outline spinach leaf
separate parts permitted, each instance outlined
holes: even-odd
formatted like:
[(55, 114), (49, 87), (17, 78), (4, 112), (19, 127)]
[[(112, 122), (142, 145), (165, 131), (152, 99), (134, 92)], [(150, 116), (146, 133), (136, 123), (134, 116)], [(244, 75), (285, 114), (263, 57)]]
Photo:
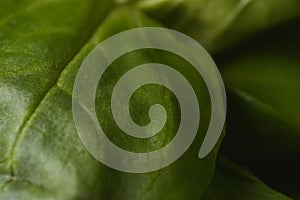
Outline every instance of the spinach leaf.
[[(300, 128), (300, 114), (295, 111), (300, 101), (299, 90), (299, 30), (281, 28), (279, 33), (268, 33), (267, 37), (243, 46), (242, 50), (238, 49), (224, 54), (220, 51), (238, 42), (247, 40), (249, 36), (294, 19), (300, 15), (300, 2), (296, 0), (263, 0), (259, 1), (243, 0), (206, 1), (202, 0), (116, 0), (95, 1), (91, 0), (59, 0), (51, 1), (25, 0), (21, 2), (17, 0), (0, 1), (0, 199), (116, 199), (141, 200), (164, 199), (168, 200), (199, 199), (290, 199), (269, 188), (247, 171), (223, 159), (220, 160), (213, 179), (216, 158), (222, 138), (212, 152), (204, 159), (198, 160), (198, 152), (206, 132), (210, 117), (210, 104), (208, 92), (204, 82), (184, 59), (165, 51), (153, 50), (135, 51), (121, 57), (114, 62), (99, 83), (95, 101), (98, 119), (112, 142), (125, 149), (138, 152), (155, 150), (165, 145), (174, 137), (180, 118), (180, 109), (174, 94), (164, 87), (151, 84), (139, 88), (133, 96), (129, 107), (133, 119), (137, 124), (144, 125), (149, 122), (148, 111), (151, 105), (158, 103), (165, 107), (168, 117), (165, 127), (155, 136), (149, 139), (137, 139), (124, 134), (114, 123), (109, 102), (113, 86), (121, 75), (137, 65), (152, 62), (157, 62), (174, 67), (189, 80), (197, 94), (201, 109), (201, 120), (200, 129), (194, 142), (190, 148), (179, 160), (167, 167), (158, 171), (144, 174), (130, 174), (116, 171), (103, 165), (92, 157), (82, 145), (76, 131), (72, 114), (72, 90), (76, 74), (83, 60), (94, 47), (102, 41), (115, 34), (129, 29), (147, 26), (166, 26), (184, 32), (198, 40), (213, 53), (222, 53), (218, 60), (228, 91), (229, 102), (228, 129), (229, 134), (223, 146), (223, 153), (249, 167), (262, 177), (271, 182), (266, 176), (274, 175), (274, 171), (269, 170), (269, 174), (262, 170), (272, 168), (280, 176), (279, 170), (290, 171), (294, 177), (300, 177), (297, 169), (291, 170), (299, 158)], [(298, 178), (288, 189), (299, 185)], [(286, 168), (278, 168), (278, 161)], [(299, 27), (298, 21), (290, 27)], [(286, 31), (283, 37), (282, 30)]]
[[(164, 88), (153, 86), (147, 86), (143, 87), (133, 96), (131, 104), (131, 113), (134, 120), (139, 124), (146, 124), (149, 119), (146, 114), (149, 108), (154, 102), (162, 104), (170, 115), (165, 128), (156, 136), (146, 141), (134, 139), (125, 135), (112, 123), (107, 123), (107, 121), (112, 121), (112, 117), (108, 100), (114, 84), (122, 74), (137, 65), (152, 62), (159, 62), (174, 67), (187, 76), (188, 80), (194, 85), (203, 108), (201, 114), (202, 118), (201, 127), (195, 142), (186, 154), (174, 163), (167, 167), (158, 171), (145, 174), (131, 174), (120, 172), (107, 168), (103, 170), (101, 194), (100, 197), (107, 199), (173, 199), (188, 199), (201, 198), (208, 186), (213, 173), (216, 154), (217, 155), (218, 145), (209, 156), (202, 160), (197, 159), (199, 147), (204, 136), (210, 114), (209, 107), (210, 103), (207, 90), (203, 81), (197, 77), (191, 67), (186, 61), (175, 56), (162, 51), (158, 53), (145, 50), (133, 52), (117, 60), (106, 73), (99, 84), (104, 90), (97, 91), (96, 106), (98, 110), (98, 118), (109, 138), (116, 144), (132, 151), (139, 151), (156, 148), (159, 149), (161, 145), (165, 145), (173, 136), (177, 121), (179, 116), (177, 103), (171, 93)], [(95, 45), (104, 39), (121, 31), (136, 27), (151, 26), (159, 26), (161, 25), (149, 19), (131, 7), (127, 8), (114, 11), (100, 28), (96, 35), (98, 36), (93, 41)], [(70, 77), (77, 70), (78, 64), (67, 68), (62, 79), (70, 79), (65, 77)], [(73, 85), (64, 82), (61, 87), (70, 92)], [(144, 112), (146, 117), (142, 117)]]
[[(60, 73), (90, 36), (97, 25), (103, 18), (112, 5), (110, 1), (102, 2), (61, 0), (63, 1), (25, 1), (15, 6), (16, 1), (1, 1), (0, 44), (0, 95), (0, 131), (1, 135), (0, 146), (1, 199), (36, 199), (44, 197), (46, 199), (67, 199), (71, 196), (76, 197), (89, 196), (96, 192), (89, 189), (98, 181), (89, 171), (96, 173), (99, 167), (97, 162), (82, 148), (80, 142), (74, 135), (70, 110), (70, 102), (62, 100), (65, 95), (61, 93), (61, 97), (54, 97), (56, 81)], [(52, 96), (53, 100), (49, 100)]]
[[(38, 2), (19, 12), (14, 15), (16, 25), (12, 24), (10, 19), (1, 30), (5, 38), (0, 41), (3, 47), (0, 60), (1, 64), (0, 98), (1, 114), (1, 159), (1, 184), (0, 199), (131, 199), (190, 199), (201, 198), (208, 187), (214, 171), (215, 160), (219, 145), (204, 159), (200, 160), (197, 155), (207, 127), (210, 114), (208, 92), (202, 79), (194, 78), (193, 71), (186, 61), (163, 52), (156, 57), (152, 51), (147, 52), (133, 52), (115, 63), (100, 84), (105, 88), (110, 89), (121, 73), (140, 63), (158, 60), (169, 65), (174, 65), (185, 74), (196, 87), (203, 108), (201, 112), (202, 120), (200, 130), (194, 144), (180, 159), (171, 165), (159, 171), (145, 174), (130, 174), (116, 171), (106, 167), (91, 157), (80, 142), (73, 122), (71, 106), (71, 100), (72, 89), (76, 73), (82, 61), (95, 46), (108, 37), (125, 30), (143, 26), (160, 26), (131, 7), (119, 9), (111, 13), (92, 35), (93, 30), (104, 16), (110, 4), (106, 2), (100, 2), (98, 7), (89, 1), (75, 1), (79, 4), (73, 6), (74, 1)], [(124, 136), (104, 119), (109, 119), (108, 105), (104, 100), (109, 97), (109, 93), (98, 91), (97, 96), (97, 109), (100, 123), (103, 123), (111, 139), (125, 148), (132, 148), (138, 150), (146, 145), (151, 149), (160, 147), (168, 142), (173, 136), (179, 114), (177, 101), (172, 94), (164, 88), (150, 86), (142, 89), (134, 95), (131, 105), (133, 118), (142, 124), (147, 122), (148, 117), (141, 117), (141, 113), (145, 113), (154, 102), (162, 103), (171, 115), (170, 121), (158, 136), (148, 141), (138, 141), (132, 146), (132, 139)], [(68, 6), (73, 15), (65, 14)], [(98, 12), (99, 7), (104, 10)], [(119, 140), (114, 138), (120, 136)]]

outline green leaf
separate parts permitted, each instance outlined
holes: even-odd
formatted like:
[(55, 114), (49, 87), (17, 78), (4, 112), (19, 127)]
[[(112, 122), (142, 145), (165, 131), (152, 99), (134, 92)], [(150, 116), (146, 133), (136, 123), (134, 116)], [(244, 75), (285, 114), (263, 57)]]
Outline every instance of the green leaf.
[[(0, 19), (0, 78), (0, 131), (1, 135), (0, 146), (1, 199), (66, 199), (73, 197), (89, 196), (97, 192), (90, 189), (98, 180), (94, 178), (99, 168), (98, 164), (81, 146), (80, 142), (74, 135), (74, 130), (70, 108), (70, 102), (62, 100), (65, 95), (61, 93), (61, 97), (52, 97), (52, 102), (47, 100), (55, 91), (56, 82), (60, 73), (81, 47), (89, 38), (97, 25), (101, 21), (112, 4), (108, 1), (104, 3), (89, 1), (75, 1), (63, 0), (61, 1), (24, 1), (17, 5), (15, 1), (1, 1)], [(94, 170), (94, 175), (88, 172)], [(72, 144), (67, 148), (67, 144)]]
[[(225, 83), (228, 89), (229, 107), (228, 122), (229, 124), (227, 128), (231, 131), (232, 136), (228, 135), (228, 140), (239, 142), (239, 147), (248, 144), (250, 146), (244, 146), (242, 154), (246, 153), (248, 161), (253, 159), (260, 161), (269, 157), (276, 157), (282, 155), (300, 154), (299, 143), (300, 145), (300, 116), (299, 112), (294, 112), (299, 108), (300, 96), (298, 91), (300, 91), (300, 63), (298, 46), (300, 43), (298, 36), (300, 32), (295, 28), (298, 22), (288, 27), (282, 27), (278, 32), (273, 31), (273, 38), (268, 35), (249, 42), (253, 43), (246, 48), (243, 44), (244, 50), (240, 49), (224, 55), (218, 60)], [(282, 28), (286, 31), (286, 38), (282, 34)], [(256, 151), (258, 154), (251, 154)]]
[[(164, 199), (199, 199), (205, 192), (213, 175), (216, 155), (220, 144), (204, 159), (200, 160), (198, 154), (209, 120), (210, 114), (208, 92), (202, 79), (198, 78), (185, 60), (161, 51), (159, 55), (152, 51), (134, 52), (114, 63), (111, 70), (107, 71), (103, 81), (98, 83), (108, 90), (97, 91), (97, 112), (100, 123), (104, 123), (104, 128), (112, 141), (126, 149), (137, 150), (158, 148), (167, 143), (174, 135), (180, 115), (178, 103), (171, 92), (162, 87), (151, 86), (141, 89), (133, 96), (131, 104), (133, 118), (140, 124), (145, 124), (148, 119), (147, 111), (154, 102), (162, 103), (170, 115), (166, 126), (158, 136), (147, 141), (136, 141), (126, 136), (107, 121), (112, 119), (107, 102), (103, 101), (109, 98), (109, 91), (122, 73), (138, 64), (158, 60), (169, 65), (174, 65), (186, 75), (195, 86), (203, 108), (201, 112), (201, 128), (195, 141), (189, 150), (177, 161), (171, 165), (159, 171), (143, 174), (130, 174), (116, 171), (106, 167), (91, 157), (80, 142), (73, 121), (71, 106), (72, 100), (71, 96), (75, 75), (82, 61), (95, 46), (105, 39), (119, 32), (133, 28), (145, 26), (160, 26), (137, 11), (132, 7), (116, 10), (102, 23), (103, 18), (110, 6), (108, 1), (102, 1), (97, 5), (88, 1), (37, 1), (21, 11), (16, 12), (13, 16), (5, 19), (0, 30), (2, 34), (0, 42), (1, 46), (0, 91), (0, 124), (1, 136), (0, 155), (2, 159), (0, 167), (0, 199), (124, 199), (137, 200)], [(142, 117), (141, 113), (145, 113), (146, 117)]]
[[(300, 1), (296, 0), (220, 0), (212, 0), (208, 1), (202, 0), (170, 0), (154, 1), (142, 0), (137, 4), (150, 15), (163, 21), (166, 26), (178, 30), (191, 36), (196, 39), (211, 52), (219, 51), (233, 44), (246, 39), (251, 35), (261, 32), (279, 24), (281, 24), (294, 18), (300, 15)], [(167, 4), (174, 6), (163, 6)]]
[(231, 161), (223, 157), (220, 157), (217, 162), (216, 171), (210, 187), (204, 199), (207, 200), (225, 200), (229, 199), (234, 200), (241, 200), (239, 199), (248, 200), (289, 200), (291, 199), (271, 189), (258, 179), (251, 173), (245, 169), (237, 165)]
[(298, 189), (300, 182), (299, 170), (300, 147), (300, 116), (298, 111), (300, 106), (300, 81), (299, 77), (300, 73), (299, 44), (300, 46), (299, 33), (299, 21), (295, 21), (294, 23), (269, 32), (265, 35), (254, 39), (229, 53), (224, 55), (217, 61), (222, 68), (222, 73), (227, 89), (228, 104), (227, 127), (228, 134), (223, 144), (223, 152), (231, 158), (249, 167), (271, 184), (290, 194), (295, 193)]
[[(137, 141), (121, 132), (113, 122), (107, 124), (107, 121), (112, 121), (112, 116), (110, 110), (110, 105), (108, 101), (111, 95), (112, 88), (121, 75), (133, 67), (144, 63), (155, 62), (163, 63), (175, 68), (185, 75), (194, 86), (198, 94), (203, 108), (209, 108), (210, 103), (207, 90), (203, 81), (193, 74), (196, 74), (188, 63), (184, 60), (176, 56), (160, 51), (144, 50), (146, 51), (136, 51), (122, 57), (114, 63), (100, 82), (99, 85), (106, 89), (102, 91), (98, 91), (96, 100), (99, 120), (110, 139), (119, 146), (132, 151), (137, 151), (158, 149), (172, 138), (179, 119), (178, 107), (173, 95), (164, 88), (153, 86), (143, 87), (133, 96), (131, 104), (131, 113), (134, 120), (139, 124), (146, 124), (149, 119), (147, 113), (149, 108), (154, 102), (162, 104), (170, 115), (166, 124), (167, 127), (150, 140), (145, 141), (141, 140)], [(197, 155), (207, 127), (210, 113), (209, 109), (203, 109), (201, 113), (203, 126), (199, 132), (195, 142), (186, 154), (173, 164), (168, 167), (158, 171), (145, 174), (131, 174), (119, 172), (106, 168), (103, 172), (102, 182), (104, 183), (101, 189), (103, 192), (101, 197), (107, 199), (172, 199), (188, 199), (201, 198), (208, 186), (214, 170), (214, 165), (218, 147), (207, 157), (200, 161)], [(161, 26), (132, 9), (123, 9), (113, 12), (96, 34), (100, 37), (93, 41), (97, 44), (106, 37), (131, 28), (147, 26)], [(69, 67), (64, 74), (67, 77), (78, 68), (78, 64)], [(65, 87), (65, 90), (71, 91), (71, 87)]]

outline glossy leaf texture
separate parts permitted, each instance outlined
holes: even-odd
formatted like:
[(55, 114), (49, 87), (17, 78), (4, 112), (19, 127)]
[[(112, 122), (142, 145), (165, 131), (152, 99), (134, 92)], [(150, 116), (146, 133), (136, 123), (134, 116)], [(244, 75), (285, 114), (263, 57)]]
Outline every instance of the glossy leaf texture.
[[(131, 151), (140, 152), (152, 151), (160, 148), (172, 140), (177, 129), (180, 118), (179, 106), (174, 94), (164, 87), (152, 84), (139, 88), (132, 97), (129, 108), (133, 119), (139, 125), (146, 125), (149, 121), (148, 111), (151, 105), (158, 103), (166, 108), (168, 118), (165, 128), (155, 136), (147, 140), (133, 138), (123, 133), (114, 122), (110, 108), (109, 101), (114, 84), (126, 72), (137, 65), (152, 62), (162, 63), (173, 67), (188, 79), (196, 92), (201, 107), (201, 120), (199, 133), (191, 147), (179, 160), (167, 167), (158, 171), (144, 174), (132, 174), (120, 172), (104, 166), (90, 155), (83, 146), (76, 132), (72, 114), (72, 90), (77, 70), (90, 51), (103, 40), (119, 32), (134, 28), (148, 26), (164, 26), (181, 31), (196, 39), (214, 54), (226, 84), (229, 103), (228, 124), (228, 135), (223, 146), (223, 154), (248, 167), (273, 187), (295, 197), (300, 185), (299, 163), (300, 125), (299, 106), (300, 98), (299, 67), (299, 21), (266, 33), (266, 35), (246, 42), (250, 36), (295, 19), (300, 16), (300, 0), (208, 0), (99, 0), (48, 0), (44, 1), (30, 0), (19, 1), (15, 0), (8, 1), (0, 0), (0, 200), (29, 199), (64, 199), (154, 200), (158, 199), (175, 200), (214, 199), (273, 199), (283, 200), (288, 198), (269, 188), (247, 171), (221, 158), (214, 175), (215, 163), (221, 140), (212, 152), (204, 159), (198, 159), (198, 152), (207, 129), (210, 115), (210, 101), (206, 86), (190, 64), (182, 58), (164, 51), (154, 50), (135, 51), (121, 57), (113, 63), (99, 83), (95, 101), (98, 119), (110, 140), (118, 146)], [(233, 46), (242, 41), (241, 47)]]
[(300, 164), (300, 116), (298, 111), (300, 107), (300, 81), (299, 36), (299, 21), (295, 21), (290, 24), (268, 32), (264, 35), (254, 39), (233, 52), (221, 56), (219, 62), (222, 67), (222, 72), (225, 83), (228, 89), (228, 103), (229, 105), (227, 123), (228, 123), (227, 129), (229, 133), (224, 141), (223, 150), (227, 155), (243, 164), (248, 166), (267, 181), (289, 194), (293, 194), (298, 191), (300, 183), (299, 162)]
[(218, 52), (227, 47), (247, 39), (252, 35), (267, 30), (271, 27), (284, 23), (300, 15), (300, 2), (297, 0), (288, 0), (284, 1), (278, 0), (201, 0), (165, 0), (159, 1), (141, 0), (137, 3), (145, 12), (149, 13), (149, 15), (159, 19), (168, 27), (178, 30), (189, 35), (200, 42), (206, 49), (213, 53)]
[[(159, 171), (145, 174), (131, 174), (119, 172), (104, 166), (93, 158), (84, 148), (77, 135), (72, 116), (71, 97), (75, 75), (82, 61), (95, 46), (105, 39), (119, 32), (133, 28), (145, 26), (160, 26), (131, 7), (117, 10), (113, 12), (104, 20), (106, 11), (110, 8), (109, 2), (71, 1), (61, 1), (31, 2), (28, 7), (2, 19), (3, 24), (0, 28), (1, 36), (1, 79), (0, 83), (1, 139), (0, 154), (2, 159), (1, 164), (1, 182), (0, 199), (131, 199), (173, 199), (190, 199), (201, 198), (207, 189), (213, 174), (216, 156), (219, 145), (204, 159), (200, 160), (197, 155), (205, 134), (210, 114), (210, 103), (207, 90), (201, 78), (197, 77), (187, 62), (180, 58), (162, 52), (156, 57), (152, 51), (140, 52), (134, 52), (116, 62), (100, 84), (102, 88), (111, 89), (114, 83), (121, 74), (138, 64), (158, 60), (169, 65), (174, 65), (186, 75), (194, 85), (203, 108), (201, 114), (201, 128), (195, 142), (186, 154), (172, 165)], [(170, 91), (160, 87), (150, 86), (140, 90), (134, 95), (131, 105), (133, 118), (140, 124), (145, 124), (149, 119), (140, 115), (144, 112), (146, 117), (150, 105), (157, 102), (163, 104), (171, 117), (162, 132), (148, 141), (137, 141), (127, 137), (105, 120), (111, 118), (107, 109), (111, 108), (102, 99), (106, 100), (109, 96), (109, 92), (99, 90), (97, 94), (97, 111), (99, 115), (99, 121), (103, 123), (108, 135), (113, 142), (131, 150), (140, 151), (146, 146), (146, 150), (159, 148), (171, 140), (176, 129), (176, 123), (179, 119), (178, 103)]]
[[(100, 123), (106, 131), (107, 135), (115, 144), (131, 151), (137, 152), (152, 151), (160, 148), (167, 143), (173, 138), (176, 128), (178, 120), (178, 104), (173, 95), (167, 89), (153, 85), (149, 85), (141, 88), (133, 95), (130, 107), (132, 117), (138, 124), (145, 125), (149, 120), (147, 113), (151, 104), (159, 103), (166, 108), (168, 115), (168, 121), (165, 128), (157, 135), (148, 140), (137, 140), (124, 134), (113, 122), (109, 101), (113, 86), (120, 76), (133, 67), (142, 64), (152, 62), (164, 63), (177, 69), (182, 71), (193, 84), (200, 95), (203, 109), (203, 113), (201, 112), (203, 127), (191, 148), (185, 155), (173, 164), (168, 167), (158, 171), (144, 174), (131, 174), (120, 172), (107, 168), (102, 171), (103, 176), (102, 179), (101, 198), (106, 199), (186, 199), (201, 198), (208, 187), (213, 174), (216, 154), (218, 147), (206, 158), (202, 160), (198, 159), (197, 154), (207, 126), (210, 112), (208, 108), (210, 103), (205, 85), (199, 77), (195, 76), (191, 76), (193, 70), (189, 70), (190, 66), (183, 59), (169, 55), (165, 52), (156, 53), (151, 51), (144, 50), (130, 53), (116, 60), (100, 81), (96, 99), (96, 106)], [(147, 26), (161, 26), (130, 7), (130, 9), (120, 9), (112, 13), (108, 19), (101, 26), (92, 42), (87, 48), (93, 47), (104, 39), (119, 32), (133, 28)], [(73, 82), (66, 81), (74, 78), (82, 58), (86, 57), (86, 51), (73, 62), (66, 70), (63, 74), (61, 87), (66, 91), (71, 92)]]
[(73, 135), (74, 130), (70, 111), (70, 102), (62, 100), (63, 94), (59, 97), (52, 95), (60, 92), (55, 90), (57, 78), (61, 72), (92, 34), (97, 25), (105, 16), (112, 3), (108, 2), (104, 3), (91, 1), (73, 1), (63, 0), (61, 1), (24, 1), (19, 4), (15, 1), (1, 1), (0, 40), (0, 94), (0, 130), (1, 134), (0, 147), (1, 199), (67, 199), (71, 197), (78, 198), (94, 194), (98, 191), (89, 189), (99, 181), (88, 171), (98, 171), (99, 166), (82, 147), (78, 139)]
[(234, 200), (241, 200), (239, 199), (248, 200), (290, 200), (290, 198), (283, 195), (273, 190), (267, 186), (257, 178), (253, 174), (247, 170), (237, 165), (233, 162), (225, 158), (220, 156), (217, 163), (216, 170), (213, 180), (209, 189), (204, 199), (209, 200), (225, 200), (229, 199)]

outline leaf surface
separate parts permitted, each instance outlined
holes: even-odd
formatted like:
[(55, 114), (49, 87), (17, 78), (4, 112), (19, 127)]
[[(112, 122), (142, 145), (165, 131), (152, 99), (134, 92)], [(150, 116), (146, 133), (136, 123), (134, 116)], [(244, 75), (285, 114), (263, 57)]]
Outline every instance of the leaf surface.
[[(131, 7), (115, 10), (101, 23), (108, 8), (105, 2), (99, 2), (103, 12), (93, 10), (97, 6), (86, 1), (78, 1), (81, 6), (76, 5), (70, 12), (77, 16), (65, 16), (65, 9), (72, 1), (40, 2), (29, 7), (30, 12), (16, 13), (16, 22), (19, 18), (18, 28), (7, 25), (2, 29), (6, 36), (2, 41), (4, 53), (0, 57), (1, 67), (0, 77), (1, 107), (1, 157), (5, 158), (1, 164), (1, 185), (0, 199), (79, 199), (150, 199), (189, 199), (200, 198), (205, 192), (213, 175), (215, 160), (219, 144), (209, 156), (202, 160), (198, 159), (198, 152), (206, 131), (210, 114), (208, 93), (203, 80), (192, 74), (193, 70), (186, 61), (173, 55), (162, 52), (158, 55), (153, 51), (135, 52), (117, 60), (106, 74), (97, 92), (96, 105), (99, 122), (103, 124), (108, 136), (115, 143), (125, 148), (135, 151), (158, 149), (169, 142), (176, 132), (180, 114), (178, 108), (178, 103), (172, 93), (164, 88), (150, 85), (140, 89), (132, 98), (131, 105), (133, 118), (139, 124), (147, 124), (149, 106), (158, 103), (164, 105), (169, 116), (166, 126), (157, 136), (145, 141), (138, 141), (127, 136), (106, 120), (112, 120), (109, 102), (104, 101), (109, 99), (113, 85), (123, 73), (138, 64), (160, 61), (169, 65), (174, 65), (185, 74), (196, 87), (197, 92), (204, 108), (201, 113), (202, 118), (201, 127), (198, 136), (189, 151), (173, 164), (159, 171), (145, 174), (130, 174), (116, 171), (102, 165), (87, 152), (81, 143), (77, 135), (72, 116), (72, 101), (71, 94), (76, 73), (82, 61), (95, 46), (105, 39), (117, 33), (133, 28), (145, 26), (160, 26)], [(53, 8), (45, 18), (37, 18), (49, 8)], [(94, 22), (89, 19), (95, 19), (95, 14), (98, 18)], [(24, 36), (16, 37), (26, 31)], [(62, 15), (66, 18), (61, 20)]]

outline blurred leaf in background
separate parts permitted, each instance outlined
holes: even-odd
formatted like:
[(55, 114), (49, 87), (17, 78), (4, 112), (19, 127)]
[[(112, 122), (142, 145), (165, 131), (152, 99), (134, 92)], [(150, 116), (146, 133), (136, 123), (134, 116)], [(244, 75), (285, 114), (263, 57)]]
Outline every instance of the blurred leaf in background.
[[(197, 40), (207, 49), (212, 53), (216, 52), (236, 43), (244, 40), (250, 36), (259, 33), (277, 25), (282, 24), (299, 16), (300, 16), (300, 2), (297, 0), (236, 0), (164, 0), (160, 1), (140, 0), (138, 5), (149, 14), (155, 18), (159, 18), (167, 27), (172, 28), (187, 34)], [(171, 7), (173, 11), (169, 11)], [(167, 13), (163, 15), (160, 13)], [(159, 2), (156, 4), (153, 2)]]
[(258, 37), (242, 45), (237, 49), (222, 55), (218, 61), (223, 64), (222, 72), (224, 80), (228, 87), (228, 110), (227, 127), (229, 133), (224, 144), (224, 151), (236, 160), (243, 164), (251, 167), (257, 173), (285, 191), (294, 190), (293, 193), (299, 190), (300, 182), (300, 173), (298, 170), (300, 166), (300, 112), (298, 112), (300, 99), (300, 53), (299, 49), (300, 43), (299, 34), (300, 36), (299, 21), (294, 21), (288, 24), (269, 31)]

